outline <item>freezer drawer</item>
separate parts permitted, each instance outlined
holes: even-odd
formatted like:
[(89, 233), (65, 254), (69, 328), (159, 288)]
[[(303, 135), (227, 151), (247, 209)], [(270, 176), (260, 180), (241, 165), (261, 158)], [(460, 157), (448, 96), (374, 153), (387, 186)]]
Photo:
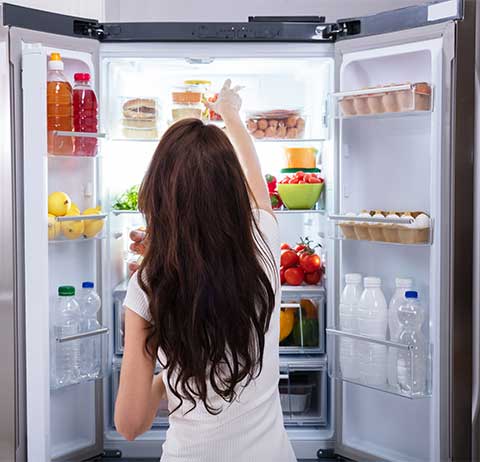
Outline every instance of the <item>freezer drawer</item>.
[(325, 296), (323, 291), (318, 291), (313, 294), (307, 292), (295, 291), (282, 291), (282, 300), (280, 318), (280, 354), (321, 354), (325, 353)]
[(323, 360), (318, 361), (306, 361), (281, 361), (279, 388), (281, 405), (286, 426), (326, 426), (328, 419), (328, 395), (327, 372)]
[[(156, 428), (161, 427), (168, 427), (168, 404), (167, 400), (162, 400), (158, 409), (152, 425), (152, 427)], [(112, 370), (111, 388), (112, 404), (111, 402), (112, 410), (111, 415), (114, 415), (113, 411), (115, 402), (116, 399), (120, 381), (120, 364), (114, 363)], [(158, 373), (160, 369), (156, 369), (156, 373)], [(114, 426), (114, 422), (111, 422), (112, 426)]]

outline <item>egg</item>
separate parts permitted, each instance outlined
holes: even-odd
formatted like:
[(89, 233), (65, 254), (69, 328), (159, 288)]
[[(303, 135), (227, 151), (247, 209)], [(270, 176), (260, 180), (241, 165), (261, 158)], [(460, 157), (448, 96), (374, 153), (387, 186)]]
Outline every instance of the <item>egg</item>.
[(418, 228), (426, 228), (430, 227), (430, 219), (426, 214), (422, 213), (415, 218), (415, 226)]
[(265, 132), (262, 130), (256, 130), (253, 134), (253, 136), (257, 139), (263, 139), (265, 136)]
[(277, 130), (277, 137), (280, 138), (285, 138), (287, 133), (287, 128), (284, 126), (279, 124), (279, 126)]
[(294, 139), (298, 137), (298, 130), (295, 128), (288, 128), (286, 134), (286, 138), (290, 139)]
[(276, 129), (277, 128), (279, 123), (278, 120), (274, 119), (270, 119), (272, 120), (269, 120), (268, 125), (269, 123), (269, 127), (272, 127)]
[(260, 119), (258, 122), (258, 129), (261, 130), (265, 130), (268, 126), (268, 121), (264, 119)]
[(256, 131), (258, 127), (258, 125), (256, 121), (252, 119), (249, 119), (247, 122), (247, 129), (252, 133)]
[(297, 117), (291, 116), (292, 117), (288, 117), (286, 121), (286, 125), (287, 127), (292, 128), (296, 127), (297, 123)]
[(299, 131), (303, 130), (305, 127), (305, 120), (302, 118), (298, 118), (297, 121), (296, 126)]
[(275, 138), (277, 133), (277, 131), (275, 127), (269, 126), (265, 131), (265, 137), (271, 138)]

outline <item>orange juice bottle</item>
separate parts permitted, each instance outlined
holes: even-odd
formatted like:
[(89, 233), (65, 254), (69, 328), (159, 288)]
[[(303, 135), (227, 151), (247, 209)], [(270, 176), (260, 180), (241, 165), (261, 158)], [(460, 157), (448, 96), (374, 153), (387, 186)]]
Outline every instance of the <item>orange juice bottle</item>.
[(64, 68), (64, 64), (59, 53), (51, 53), (48, 65), (47, 88), (47, 118), (48, 140), (48, 152), (52, 154), (63, 155), (72, 155), (73, 149), (73, 137), (67, 136), (58, 136), (53, 134), (53, 131), (73, 131), (73, 109), (72, 88), (65, 76), (63, 72)]

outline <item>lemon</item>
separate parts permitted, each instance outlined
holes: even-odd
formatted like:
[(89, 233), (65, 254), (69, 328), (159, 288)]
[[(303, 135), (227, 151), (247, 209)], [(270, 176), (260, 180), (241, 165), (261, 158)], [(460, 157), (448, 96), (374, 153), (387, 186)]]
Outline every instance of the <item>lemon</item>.
[(55, 216), (51, 214), (48, 214), (48, 239), (50, 240), (54, 240), (60, 235), (61, 231), (61, 226), (60, 222), (57, 222)]
[[(78, 221), (67, 221), (61, 222), (61, 228), (63, 233), (65, 237), (72, 240), (81, 237), (84, 231), (84, 220)], [(81, 215), (74, 211), (70, 211), (64, 216), (76, 216)]]
[(81, 213), (79, 208), (73, 201), (71, 204), (70, 212), (74, 211), (76, 215), (80, 215), (80, 213)]
[[(84, 221), (84, 231), (83, 233), (85, 238), (92, 238), (96, 236), (103, 229), (104, 223), (103, 219), (94, 220), (90, 219)], [(101, 213), (101, 209), (98, 205), (96, 208), (89, 208), (83, 211), (82, 215), (95, 215)]]
[(48, 200), (48, 213), (57, 216), (62, 216), (66, 215), (69, 211), (71, 207), (71, 199), (66, 193), (62, 192), (54, 192), (49, 195)]

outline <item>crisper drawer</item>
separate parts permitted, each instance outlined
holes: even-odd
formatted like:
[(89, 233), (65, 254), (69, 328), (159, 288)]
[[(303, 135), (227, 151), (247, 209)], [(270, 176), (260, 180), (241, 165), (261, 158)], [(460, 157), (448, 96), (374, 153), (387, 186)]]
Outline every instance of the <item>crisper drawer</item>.
[[(155, 418), (153, 422), (152, 427), (168, 427), (168, 404), (167, 400), (162, 400), (159, 407)], [(120, 378), (120, 371), (121, 365), (118, 363), (114, 363), (112, 370), (112, 409), (113, 410), (119, 386)], [(157, 368), (156, 373), (158, 373), (161, 369)], [(114, 425), (114, 422), (111, 423)]]
[(300, 354), (304, 353), (319, 354), (325, 353), (325, 300), (324, 289), (320, 288), (314, 291), (303, 291), (301, 286), (286, 290), (282, 287), (282, 300), (280, 318), (280, 354)]
[(325, 362), (323, 359), (306, 358), (305, 360), (291, 361), (281, 361), (280, 378), (279, 386), (281, 405), (284, 417), (284, 422), (286, 426), (325, 426), (327, 422), (328, 397), (327, 370)]
[(114, 338), (114, 344), (115, 354), (119, 355), (123, 355), (124, 345), (124, 328), (125, 314), (123, 306), (124, 301), (126, 294), (128, 283), (128, 281), (124, 281), (115, 288), (113, 293), (114, 313), (114, 323), (115, 327)]

